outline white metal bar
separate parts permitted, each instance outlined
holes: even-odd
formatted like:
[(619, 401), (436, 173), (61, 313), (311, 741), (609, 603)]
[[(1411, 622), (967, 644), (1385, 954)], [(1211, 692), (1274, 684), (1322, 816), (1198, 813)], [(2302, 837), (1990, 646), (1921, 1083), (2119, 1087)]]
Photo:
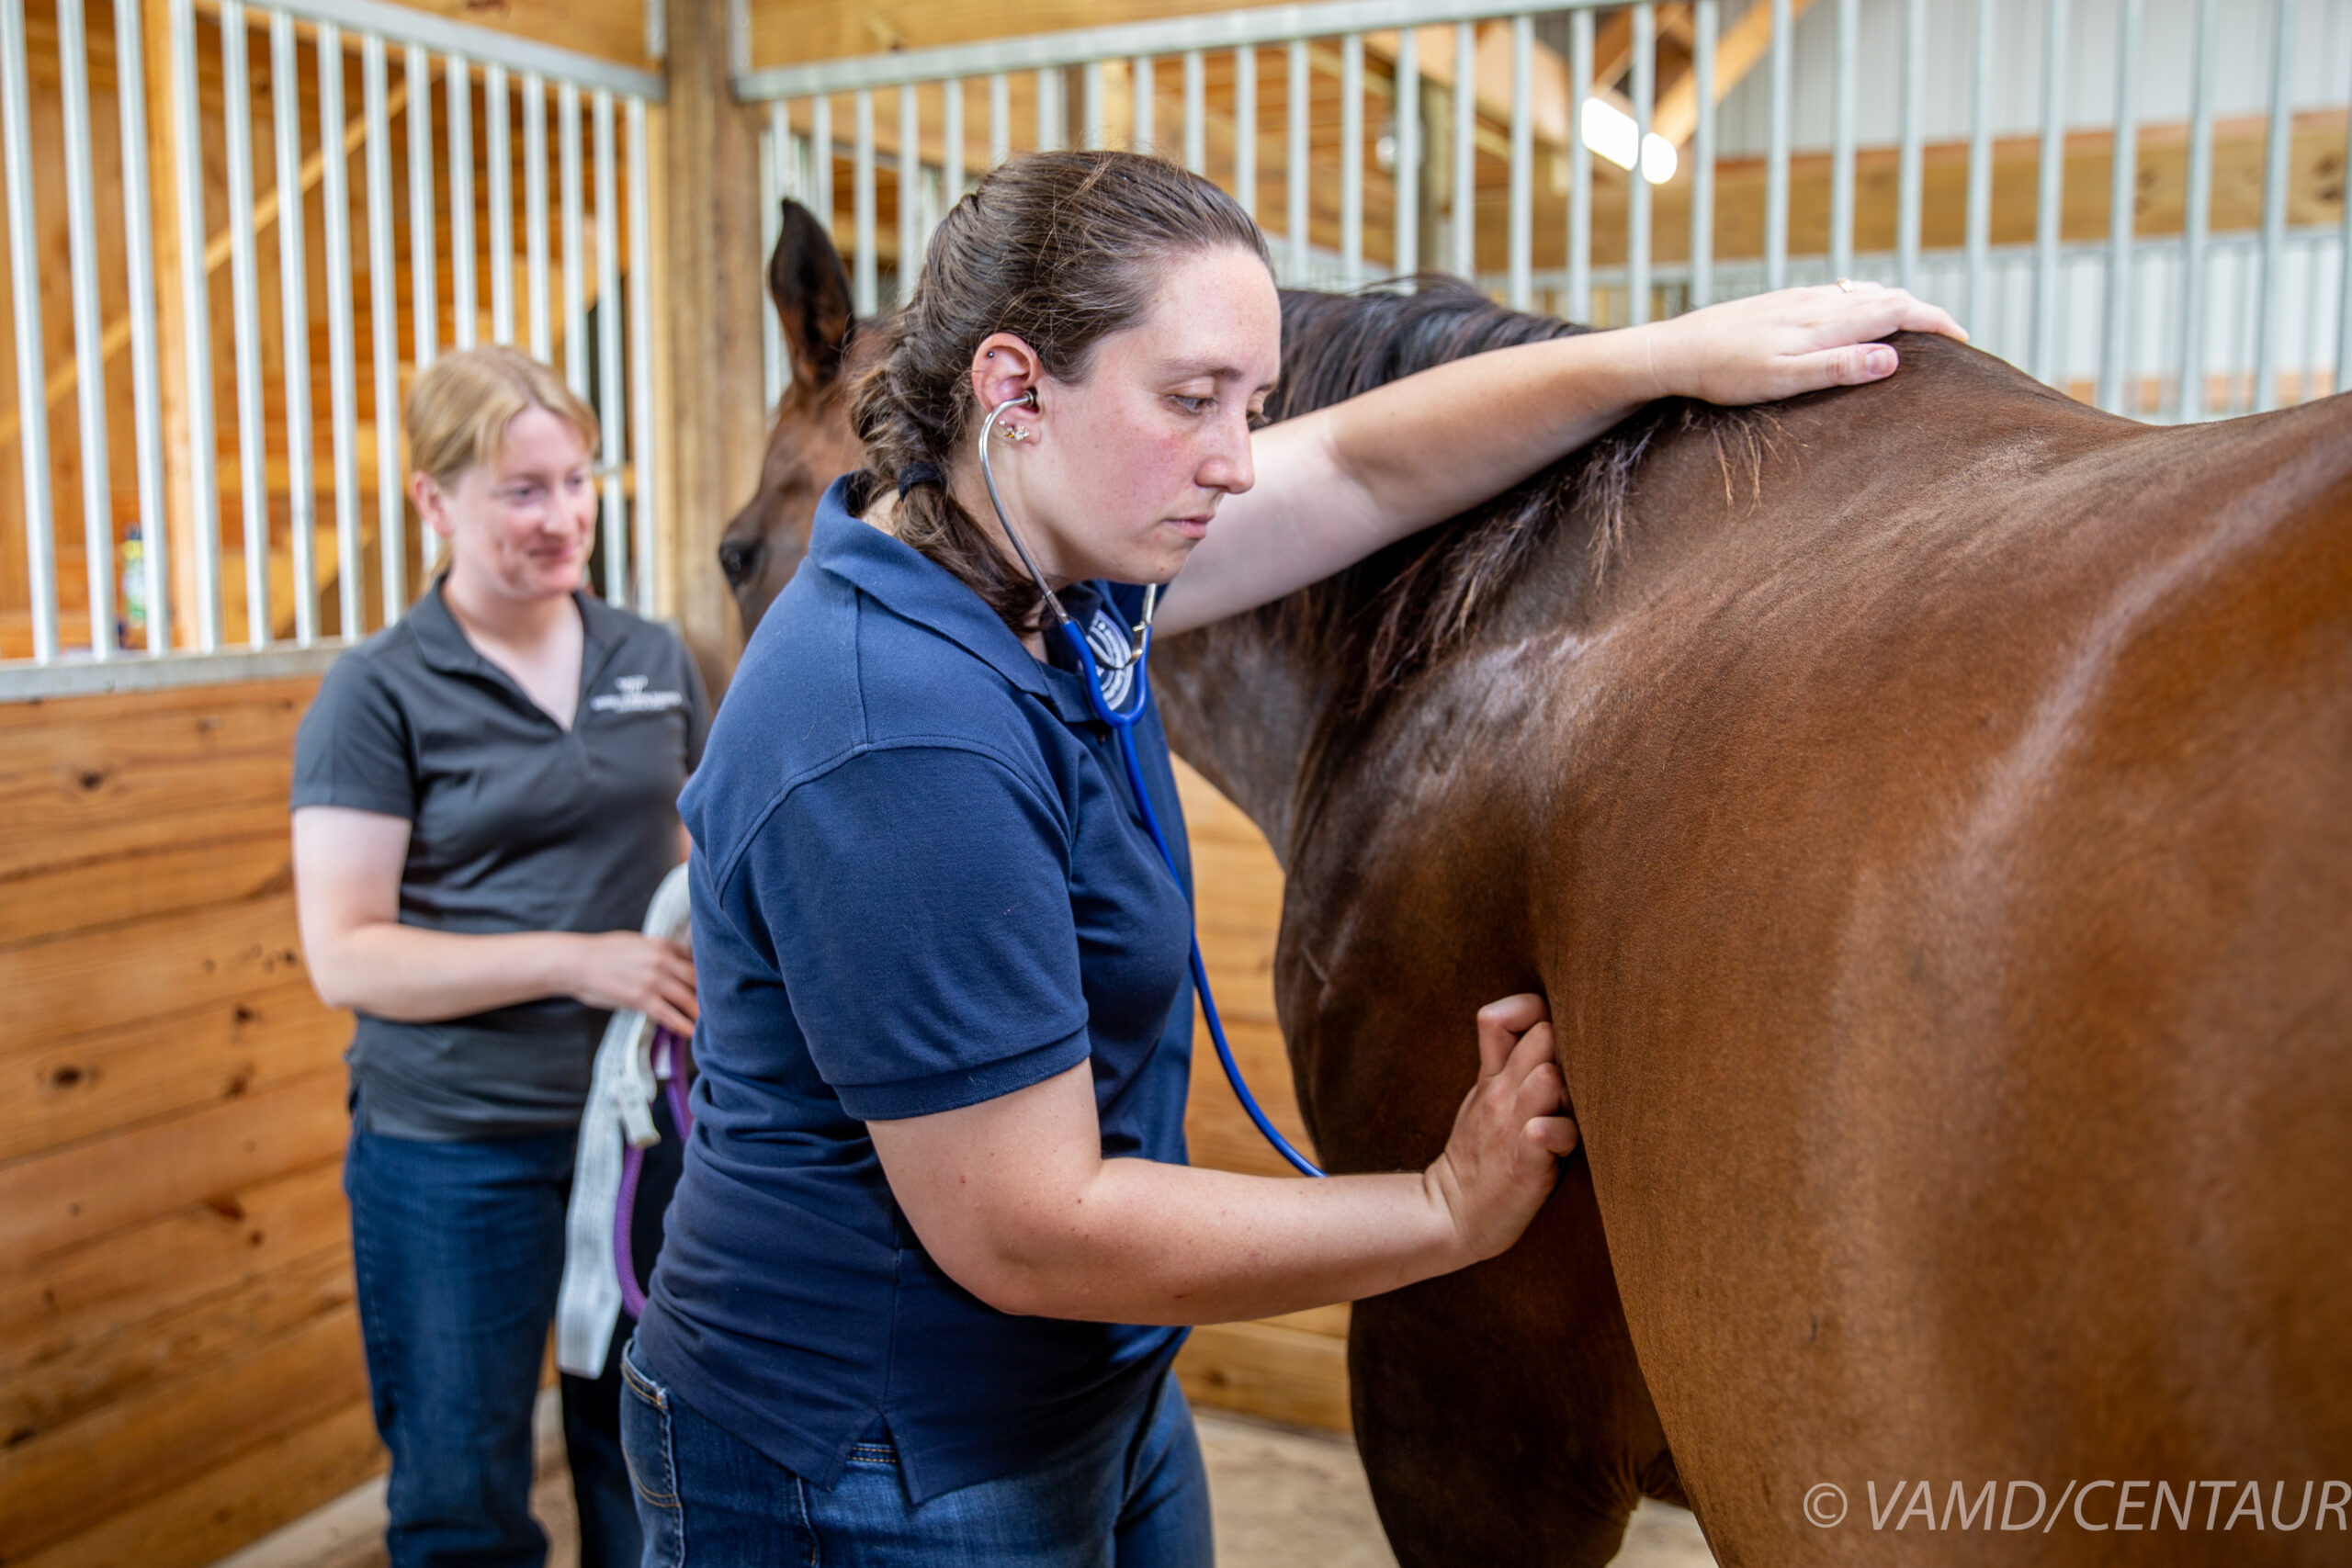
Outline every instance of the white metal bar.
[(585, 320), (588, 258), (583, 235), (583, 175), (579, 90), (570, 83), (560, 84), (558, 96), (560, 230), (565, 379), (575, 396), (585, 398), (588, 390), (590, 348)]
[(1082, 146), (1090, 151), (1104, 147), (1106, 137), (1102, 62), (1090, 60), (1081, 68), (1082, 90), (1081, 131)]
[(629, 320), (629, 363), (636, 547), (634, 553), (637, 613), (650, 618), (658, 614), (659, 560), (655, 530), (657, 497), (650, 317), (651, 237), (650, 209), (646, 104), (634, 96), (626, 101), (628, 161), (629, 275), (628, 282)]
[(88, 627), (92, 656), (102, 660), (112, 656), (116, 642), (113, 581), (115, 554), (109, 476), (102, 316), (98, 288), (88, 69), (85, 21), (81, 0), (56, 0), (60, 85), (74, 342)]
[(451, 231), (453, 343), (458, 350), (474, 346), (478, 338), (477, 254), (475, 224), (474, 163), (471, 129), (471, 70), (466, 56), (452, 53), (445, 61), (449, 152)]
[(1000, 165), (1010, 156), (1012, 118), (1009, 77), (1001, 71), (990, 74), (989, 80), (990, 117), (990, 168)]
[(0, 137), (6, 137), (0, 164), (6, 179), (19, 418), (18, 458), (25, 500), (25, 521), (35, 660), (45, 665), (58, 658), (59, 637), (44, 351), (40, 310), (39, 243), (32, 177), (25, 18), (21, 0), (0, 0)]
[[(1476, 276), (1476, 109), (1475, 82), (1476, 37), (1472, 24), (1464, 20), (1453, 28), (1454, 80), (1453, 92), (1452, 256), (1453, 273), (1467, 280)], [(1575, 15), (1589, 28), (1589, 12), (1579, 12)]]
[(1256, 218), (1258, 173), (1258, 57), (1254, 47), (1235, 51), (1235, 195), (1243, 210)]
[(1692, 309), (1703, 308), (1713, 300), (1716, 141), (1715, 75), (1720, 32), (1720, 0), (1697, 0), (1694, 14), (1692, 71), (1697, 104), (1697, 118), (1693, 136), (1690, 301)]
[(1900, 109), (1897, 239), (1897, 286), (1914, 291), (1919, 288), (1919, 261), (1923, 211), (1923, 125), (1926, 85), (1926, 53), (1927, 0), (1905, 0), (1902, 49), (1902, 100)]
[[(769, 123), (761, 143), (761, 258), (772, 256), (780, 234), (782, 200), (790, 145), (788, 106), (785, 100), (776, 100), (770, 105)], [(780, 400), (788, 377), (782, 343), (781, 326), (774, 301), (762, 292), (763, 407), (773, 411)]]
[(1832, 190), (1830, 233), (1830, 261), (1832, 276), (1847, 277), (1853, 269), (1855, 207), (1855, 159), (1857, 81), (1860, 48), (1859, 0), (1837, 0), (1833, 85)]
[[(1534, 43), (1532, 15), (1521, 12), (1510, 19), (1510, 62), (1512, 91), (1508, 198), (1507, 261), (1510, 308), (1522, 310), (1532, 308), (1532, 62)], [(1476, 57), (1457, 64), (1457, 77), (1475, 92)]]
[[(1569, 76), (1568, 157), (1570, 184), (1566, 239), (1566, 296), (1563, 313), (1571, 321), (1589, 324), (1593, 314), (1591, 277), (1592, 227), (1590, 149), (1583, 131), (1582, 103), (1590, 90), (1594, 68), (1593, 17), (1589, 8), (1572, 12)], [(1457, 161), (1466, 165), (1472, 145), (1466, 118), (1457, 108)], [(1457, 107), (1463, 102), (1459, 87), (1464, 76), (1467, 27), (1456, 28)]]
[(1309, 148), (1309, 59), (1305, 39), (1292, 39), (1287, 48), (1286, 155), (1284, 174), (1289, 283), (1292, 287), (1305, 287), (1310, 268)]
[(323, 214), (329, 346), (330, 412), (337, 545), (338, 604), (342, 639), (355, 642), (364, 637), (364, 558), (359, 514), (356, 443), (356, 339), (347, 160), (342, 128), (345, 125), (343, 42), (339, 28), (329, 23), (319, 28), (316, 43), (322, 154), (322, 202)]
[(911, 299), (922, 264), (922, 249), (920, 217), (922, 168), (921, 157), (919, 107), (916, 87), (910, 85), (899, 89), (899, 151), (897, 167), (899, 250), (896, 304), (904, 305)]
[(1655, 116), (1656, 5), (1645, 3), (1634, 8), (1634, 96), (1635, 125), (1634, 166), (1628, 173), (1628, 324), (1645, 325), (1651, 317), (1652, 188), (1645, 173), (1647, 146)]
[(2126, 412), (2128, 340), (2135, 265), (2133, 253), (2138, 122), (2137, 94), (2143, 0), (2119, 0), (2115, 122), (2112, 131), (2109, 226), (2109, 246), (2097, 403), (2110, 413)]
[(1419, 270), (1420, 139), (1420, 73), (1418, 58), (1418, 31), (1410, 28), (1400, 30), (1394, 64), (1393, 119), (1395, 209), (1392, 275), (1408, 277)]
[(232, 348), (236, 389), (239, 488), (248, 644), (259, 649), (270, 642), (268, 494), (257, 276), (257, 243), (252, 216), (254, 210), (248, 42), (242, 0), (221, 0), (219, 17), (221, 33), (224, 148), (229, 230), (231, 245)]
[(147, 651), (153, 656), (170, 650), (172, 634), (162, 439), (150, 183), (147, 162), (146, 76), (144, 68), (142, 0), (115, 0), (114, 12), (126, 264), (126, 305), (130, 322), (138, 506), (137, 524), (141, 535)]
[(393, 245), (386, 49), (382, 37), (371, 35), (363, 41), (363, 82), (369, 252), (369, 281), (379, 526), (384, 625), (399, 620), (406, 606), (405, 514), (398, 448), (397, 275)]
[(2276, 0), (2273, 8), (2274, 42), (2265, 169), (2259, 268), (2256, 302), (2256, 336), (2253, 357), (2253, 412), (2268, 412), (2278, 406), (2276, 355), (2278, 302), (2283, 288), (2280, 254), (2285, 234), (2292, 150), (2292, 81), (2295, 0)]
[(1791, 78), (1793, 54), (1792, 0), (1770, 0), (1771, 32), (1769, 49), (1770, 116), (1766, 215), (1766, 288), (1777, 289), (1786, 285), (1789, 237)]
[(1993, 163), (1992, 145), (1995, 0), (1975, 0), (1973, 31), (1973, 62), (1971, 81), (1970, 138), (1964, 246), (1966, 266), (1965, 310), (1968, 320), (1982, 327), (1991, 304), (1988, 283)]
[(2043, 69), (2031, 333), (2028, 369), (2036, 378), (2047, 382), (2056, 372), (2059, 251), (2062, 237), (2064, 145), (2064, 93), (2069, 12), (2068, 0), (2044, 0)]
[(454, 51), (512, 70), (570, 80), (582, 88), (600, 88), (663, 101), (666, 83), (661, 73), (626, 66), (594, 55), (526, 39), (512, 33), (457, 21), (396, 0), (273, 0), (273, 8), (286, 10), (297, 17), (445, 53)]
[(485, 76), (485, 111), (488, 131), (489, 215), (492, 342), (511, 345), (515, 338), (511, 132), (507, 73), (502, 66), (489, 67)]
[[(410, 265), (413, 357), (415, 369), (421, 373), (438, 353), (438, 254), (433, 176), (433, 130), (430, 56), (413, 45), (406, 51)], [(435, 537), (428, 529), (423, 541), (428, 566), (434, 558)]]
[(1136, 57), (1132, 63), (1133, 87), (1133, 144), (1137, 152), (1153, 152), (1156, 137), (1156, 87), (1154, 61), (1148, 55)]
[[(270, 17), (271, 58), (279, 250), (278, 280), (281, 309), (281, 364), (288, 474), (289, 537), (295, 640), (308, 647), (317, 638), (317, 581), (315, 558), (316, 494), (312, 453), (312, 404), (310, 377), (311, 344), (304, 212), (298, 42), (291, 17), (279, 10)], [(322, 138), (322, 152), (330, 156), (340, 150), (339, 127)]]
[(597, 288), (597, 412), (603, 442), (603, 530), (605, 557), (605, 596), (608, 603), (625, 605), (630, 602), (628, 513), (621, 474), (630, 453), (627, 390), (623, 384), (619, 254), (620, 218), (616, 188), (614, 101), (611, 93), (598, 89), (591, 98)]
[[(184, 318), (190, 521), (195, 549), (196, 647), (210, 653), (220, 646), (220, 539), (209, 280), (202, 237), (209, 233), (204, 216), (202, 159), (196, 27), (192, 0), (170, 0), (169, 22), (172, 48), (174, 144), (182, 310)], [(40, 465), (43, 488), (41, 507), (28, 510), (28, 519), (47, 530), (46, 462)]]
[(951, 79), (944, 84), (943, 113), (944, 124), (944, 155), (943, 184), (944, 197), (944, 209), (950, 209), (963, 197), (966, 182), (966, 132), (964, 85), (960, 79)]
[(854, 97), (854, 136), (853, 200), (854, 206), (854, 308), (859, 317), (871, 317), (878, 309), (877, 259), (875, 253), (876, 212), (875, 153), (875, 109), (873, 89), (860, 89)]
[(1060, 83), (1059, 67), (1039, 68), (1035, 74), (1036, 145), (1039, 150), (1058, 150), (1063, 146), (1064, 130), (1059, 90)]
[[(2334, 389), (2338, 394), (2352, 389), (2352, 199), (2345, 200), (2337, 244), (2339, 295), (2337, 305), (2339, 312)], [(2347, 119), (2346, 147), (2341, 167), (2352, 171), (2352, 119)]]
[(1341, 40), (1341, 269), (1344, 287), (1354, 288), (1363, 276), (1363, 51), (1362, 35), (1351, 33)]
[(1183, 124), (1183, 161), (1186, 168), (1196, 174), (1205, 173), (1206, 164), (1206, 126), (1204, 59), (1200, 50), (1185, 51), (1182, 60)]
[(526, 262), (528, 341), (530, 355), (543, 363), (550, 362), (553, 355), (548, 222), (545, 84), (537, 74), (525, 76), (521, 94), (524, 128)]
[(811, 101), (811, 152), (812, 186), (810, 203), (829, 239), (835, 235), (834, 170), (833, 139), (831, 130), (831, 102), (829, 96), (820, 96)]

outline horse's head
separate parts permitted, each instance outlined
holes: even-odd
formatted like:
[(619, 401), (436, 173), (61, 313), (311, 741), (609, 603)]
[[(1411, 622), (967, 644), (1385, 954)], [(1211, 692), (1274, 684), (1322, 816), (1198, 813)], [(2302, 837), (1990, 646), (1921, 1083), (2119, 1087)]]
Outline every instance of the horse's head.
[(756, 494), (727, 525), (718, 549), (719, 562), (737, 601), (746, 637), (793, 573), (805, 553), (817, 502), (831, 479), (860, 465), (861, 454), (848, 420), (848, 390), (855, 358), (855, 325), (847, 275), (832, 241), (817, 217), (795, 201), (786, 199), (767, 276), (791, 370), (791, 382), (774, 413)]

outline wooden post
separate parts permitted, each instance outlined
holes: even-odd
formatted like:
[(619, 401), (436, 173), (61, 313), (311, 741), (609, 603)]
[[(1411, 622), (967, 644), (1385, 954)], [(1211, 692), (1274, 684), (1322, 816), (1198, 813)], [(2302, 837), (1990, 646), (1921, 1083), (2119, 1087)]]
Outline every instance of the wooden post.
[(734, 100), (729, 80), (727, 7), (714, 3), (669, 6), (665, 135), (667, 248), (666, 284), (671, 450), (663, 507), (670, 519), (668, 574), (675, 588), (678, 625), (716, 696), (740, 653), (741, 633), (715, 554), (727, 519), (749, 499), (758, 479), (764, 434), (760, 325), (763, 301), (754, 115)]

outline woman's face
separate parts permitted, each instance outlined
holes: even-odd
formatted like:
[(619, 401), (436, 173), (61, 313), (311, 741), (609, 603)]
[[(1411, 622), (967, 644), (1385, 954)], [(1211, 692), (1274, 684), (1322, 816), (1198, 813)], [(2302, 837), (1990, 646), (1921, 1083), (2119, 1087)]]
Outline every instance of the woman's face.
[(592, 547), (597, 504), (589, 452), (574, 427), (546, 409), (532, 406), (510, 420), (495, 458), (464, 471), (446, 489), (423, 473), (412, 478), (413, 494), (426, 523), (448, 543), (451, 576), (474, 592), (525, 602), (568, 594), (581, 585)]
[(1222, 246), (1170, 263), (1143, 321), (1099, 341), (1080, 382), (1038, 378), (1039, 410), (1016, 412), (1035, 434), (1026, 443), (996, 440), (994, 468), (1014, 521), (1056, 583), (1098, 578), (1135, 583), (1164, 582), (1174, 576), (1212, 525), (1220, 502), (1254, 483), (1250, 429), (1275, 381), (1280, 361), (1281, 308), (1273, 281), (1259, 257), (1237, 246)]

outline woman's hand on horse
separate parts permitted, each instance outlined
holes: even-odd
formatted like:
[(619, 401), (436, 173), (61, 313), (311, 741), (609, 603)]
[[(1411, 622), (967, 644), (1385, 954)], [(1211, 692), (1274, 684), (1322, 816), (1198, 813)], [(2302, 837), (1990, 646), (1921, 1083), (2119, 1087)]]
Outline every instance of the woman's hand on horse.
[(1425, 1181), (1450, 1217), (1461, 1245), (1472, 1261), (1496, 1256), (1517, 1240), (1555, 1183), (1558, 1159), (1573, 1152), (1578, 1142), (1577, 1127), (1562, 1111), (1566, 1098), (1546, 1005), (1540, 996), (1521, 993), (1481, 1008), (1476, 1021), (1481, 1060), (1479, 1079), (1462, 1103), (1445, 1150), (1425, 1174)]
[(1787, 289), (1710, 306), (1647, 327), (1650, 365), (1658, 397), (1682, 396), (1726, 405), (1764, 402), (1826, 388), (1878, 380), (1894, 372), (1899, 358), (1894, 346), (1875, 341), (1899, 331), (1928, 332), (1966, 339), (1967, 334), (1949, 313), (1895, 288), (1857, 281), (1849, 289), (1836, 284)]
[(593, 1008), (639, 1010), (656, 1024), (682, 1035), (691, 1035), (698, 1014), (692, 954), (687, 943), (631, 931), (614, 931), (577, 936), (570, 994)]

